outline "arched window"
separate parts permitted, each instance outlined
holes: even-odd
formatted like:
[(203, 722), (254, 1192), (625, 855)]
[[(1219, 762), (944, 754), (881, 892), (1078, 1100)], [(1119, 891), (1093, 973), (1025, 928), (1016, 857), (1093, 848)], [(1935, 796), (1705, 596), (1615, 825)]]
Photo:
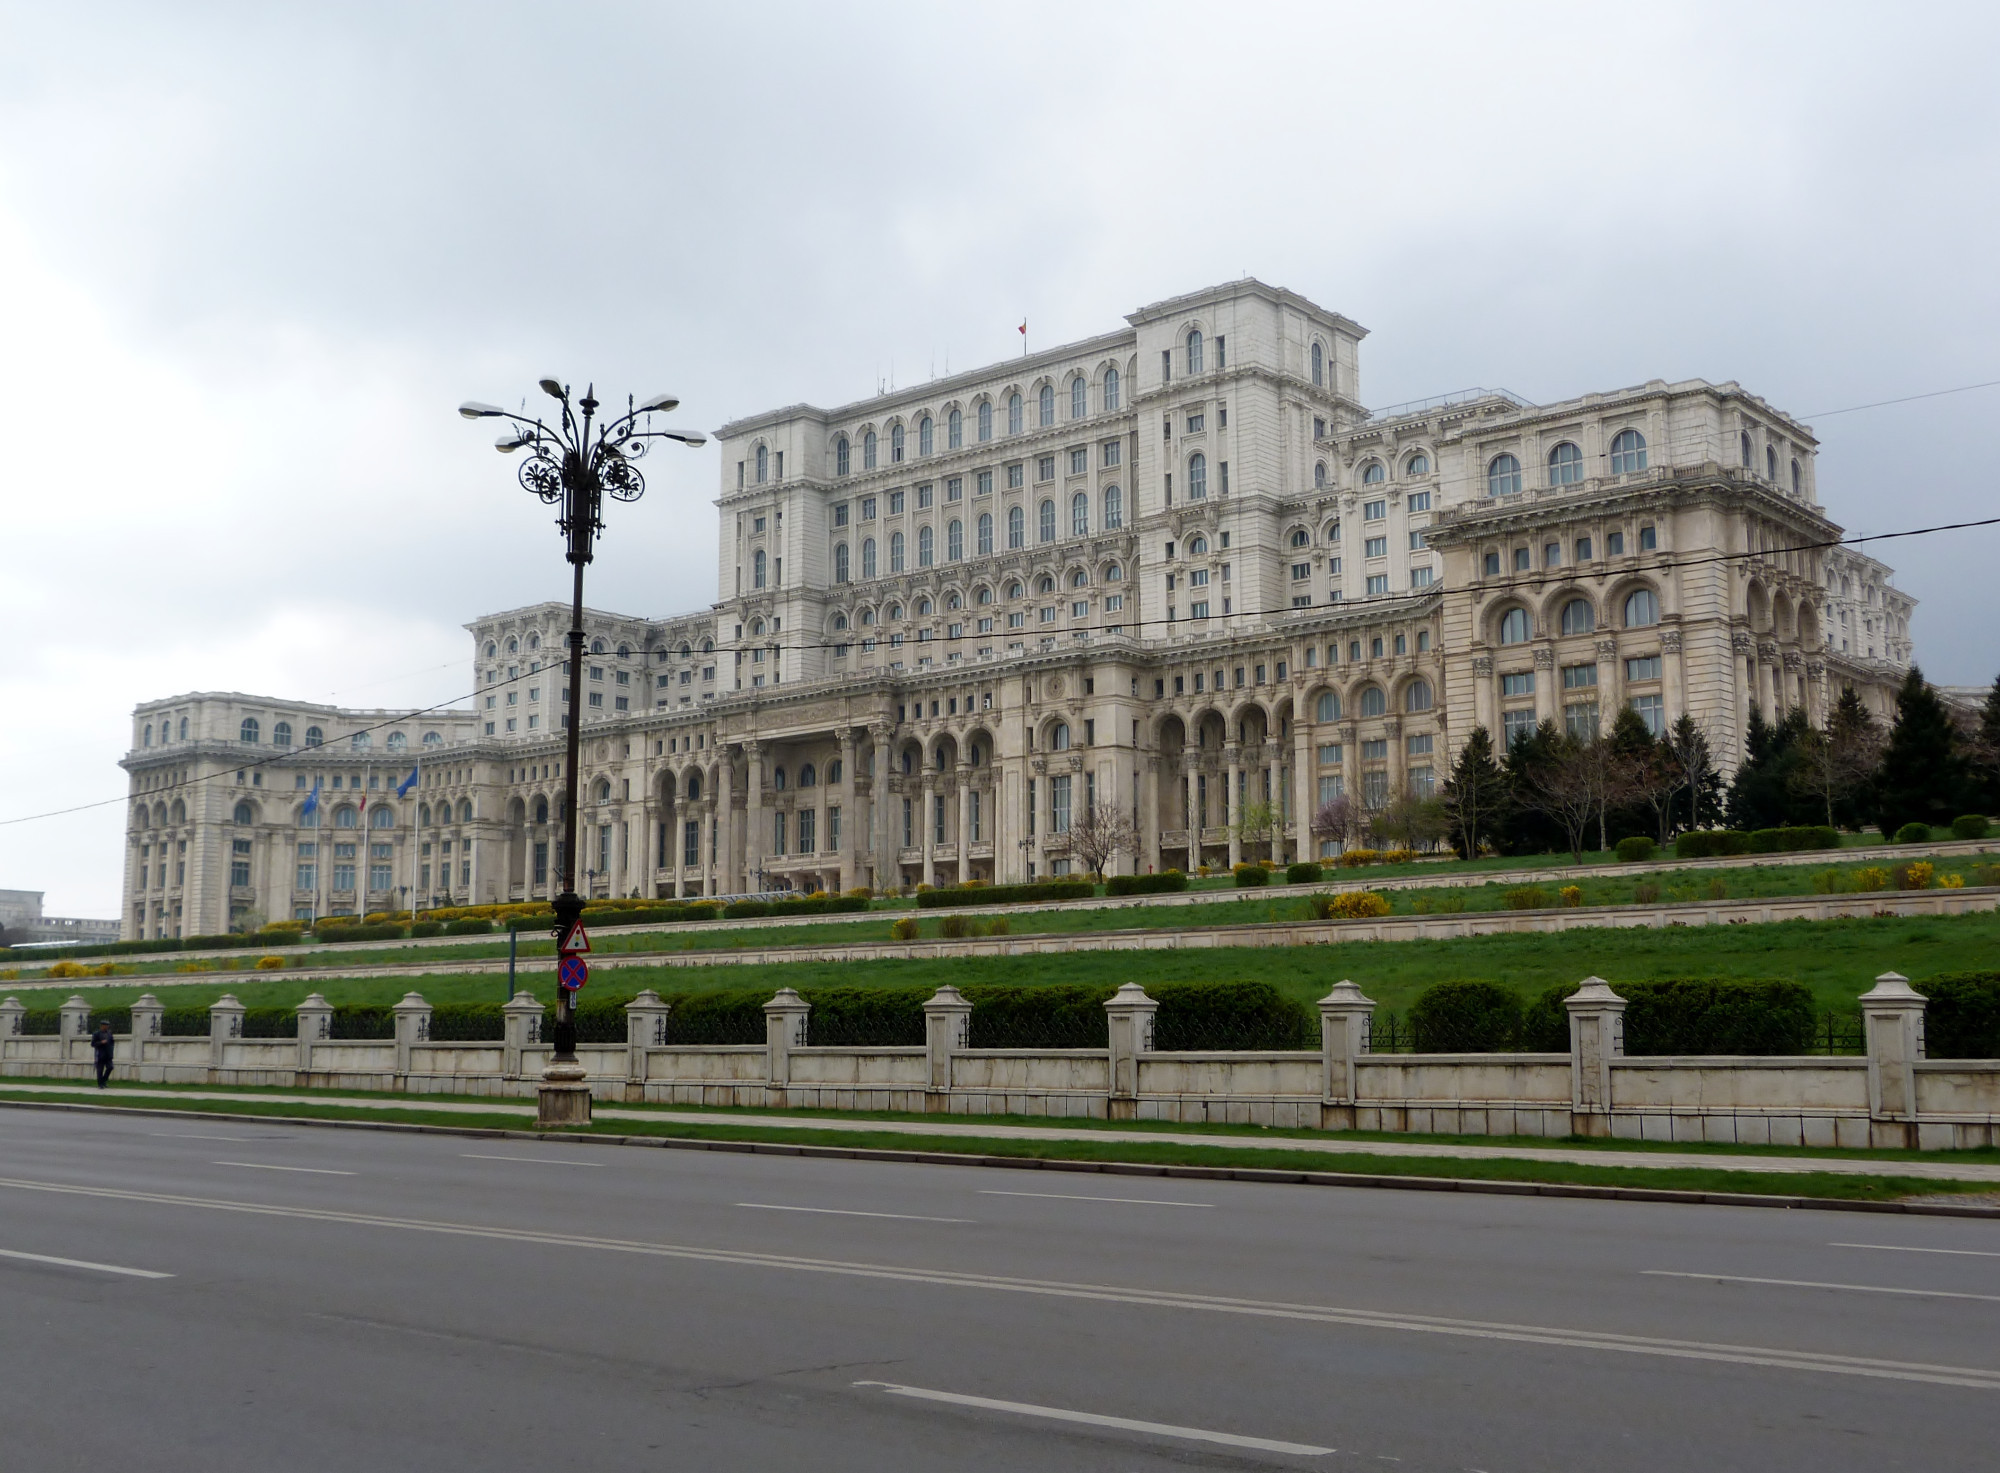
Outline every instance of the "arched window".
[(846, 631), (850, 625), (846, 614), (836, 614), (832, 626), (835, 632)]
[(1038, 541), (1046, 543), (1056, 539), (1056, 517), (1054, 501), (1046, 499), (1040, 503), (1038, 518)]
[(1087, 414), (1087, 380), (1080, 374), (1072, 379), (1070, 389), (1070, 416), (1073, 420), (1084, 418)]
[(761, 444), (757, 446), (755, 457), (755, 478), (757, 483), (761, 484), (768, 481), (769, 465), (769, 455), (767, 446)]
[(1370, 685), (1362, 690), (1360, 698), (1360, 714), (1364, 717), (1380, 716), (1386, 714), (1387, 708), (1386, 694), (1380, 686)]
[(1025, 591), (1022, 584), (1017, 581), (1009, 585), (1006, 596), (1011, 600), (1017, 600), (1022, 598)]
[(1296, 529), (1289, 534), (1289, 545), (1294, 548), (1303, 548), (1308, 546), (1310, 542), (1310, 534), (1303, 529)]
[(1089, 502), (1087, 494), (1079, 492), (1072, 496), (1071, 536), (1088, 536), (1089, 530)]
[(1552, 487), (1574, 484), (1584, 480), (1583, 454), (1575, 444), (1565, 441), (1553, 448), (1548, 457), (1548, 484)]
[(386, 829), (394, 826), (395, 820), (394, 810), (386, 803), (378, 803), (369, 810), (371, 827), (378, 829)]
[(183, 717), (179, 719), (178, 728), (178, 739), (185, 742), (188, 738), (189, 722), (188, 717)]
[(957, 592), (947, 594), (945, 605), (948, 610), (956, 611), (962, 607), (962, 601)]
[(1524, 643), (1530, 638), (1531, 628), (1529, 616), (1526, 610), (1517, 606), (1506, 611), (1500, 620), (1499, 629), (1500, 644), (1511, 645)]
[(1052, 727), (1049, 734), (1049, 749), (1057, 751), (1069, 750), (1071, 744), (1070, 729), (1066, 722), (1058, 721)]
[(254, 812), (251, 805), (247, 801), (236, 803), (234, 811), (233, 820), (236, 825), (246, 827), (254, 824)]
[(850, 574), (849, 546), (843, 542), (836, 545), (834, 552), (834, 581), (843, 583), (849, 581)]
[(317, 726), (309, 726), (306, 730), (304, 738), (304, 747), (309, 748), (317, 748), (323, 744), (323, 731)]
[(1321, 722), (1328, 722), (1341, 719), (1341, 705), (1338, 695), (1331, 691), (1322, 691), (1316, 700), (1316, 719)]
[(1203, 336), (1199, 330), (1190, 330), (1186, 338), (1186, 371), (1190, 376), (1203, 372), (1204, 351)]
[(1790, 461), (1790, 474), (1792, 494), (1797, 496), (1802, 494), (1802, 469), (1800, 461), (1795, 458)]
[(753, 587), (759, 589), (765, 588), (767, 580), (767, 562), (766, 553), (760, 549), (753, 554)]
[(1025, 521), (1023, 509), (1017, 506), (1009, 509), (1007, 514), (1008, 540), (1008, 549), (1021, 549), (1025, 544)]
[[(441, 733), (434, 731), (427, 731), (421, 739), (421, 747), (426, 748), (434, 748), (443, 746), (443, 739)], [(317, 745), (312, 739), (314, 732), (308, 732), (308, 746)]]
[(919, 455), (930, 456), (935, 450), (933, 421), (929, 415), (924, 415), (919, 424)]
[(254, 718), (245, 718), (240, 725), (239, 734), (239, 739), (242, 744), (255, 745), (259, 742), (261, 733), (259, 721)]
[(1659, 606), (1656, 594), (1650, 588), (1640, 588), (1633, 591), (1626, 599), (1624, 605), (1624, 622), (1626, 627), (1633, 628), (1653, 626), (1659, 623)]
[(1747, 430), (1740, 433), (1740, 453), (1741, 463), (1744, 468), (1750, 468), (1753, 464), (1752, 440)]
[(865, 609), (860, 614), (860, 622), (862, 626), (867, 627), (873, 626), (876, 621), (876, 616), (873, 610)]
[(485, 654), (488, 659), (493, 658), (497, 653), (497, 646), (494, 642), (489, 640), (485, 647)]
[(1404, 700), (1406, 712), (1417, 713), (1432, 710), (1434, 702), (1433, 693), (1429, 683), (1421, 679), (1413, 680), (1406, 688)]
[(1102, 408), (1108, 412), (1120, 408), (1120, 377), (1116, 367), (1108, 367), (1104, 374), (1102, 397)]
[(993, 603), (993, 592), (990, 587), (981, 586), (977, 591), (975, 598), (976, 603), (983, 606)]
[(1020, 434), (1024, 427), (1024, 404), (1020, 394), (1017, 392), (1010, 395), (1008, 402), (1008, 434)]
[(904, 461), (905, 441), (904, 427), (898, 422), (890, 427), (890, 460), (893, 465)]
[(889, 545), (889, 572), (894, 573), (904, 572), (905, 560), (905, 536), (900, 530), (892, 533)]
[(407, 735), (399, 730), (388, 735), (386, 745), (389, 752), (399, 753), (405, 750), (407, 746)]
[(470, 799), (462, 799), (459, 804), (458, 819), (459, 823), (470, 823), (473, 819), (473, 805)]
[(351, 749), (359, 751), (371, 749), (373, 742), (372, 732), (364, 731), (352, 733), (350, 740)]
[(539, 633), (531, 632), (528, 641), (528, 647), (531, 652), (539, 649), (541, 645)]
[(961, 412), (956, 406), (949, 411), (947, 422), (947, 448), (952, 449), (962, 448), (963, 440), (963, 417)]
[(760, 618), (753, 620), (751, 628), (751, 633), (755, 636), (762, 636), (765, 632), (765, 622)]
[(1206, 538), (1200, 532), (1189, 537), (1187, 550), (1190, 556), (1201, 556), (1206, 554), (1208, 550), (1208, 544)]
[[(546, 797), (537, 797), (534, 807), (534, 823), (545, 824), (549, 821), (549, 805)], [(420, 813), (419, 820), (420, 824), (429, 824), (429, 812), (427, 804)], [(691, 780), (691, 789), (699, 783), (697, 777)], [(699, 794), (691, 791), (690, 796), (697, 796)]]
[(947, 524), (947, 559), (954, 562), (962, 560), (965, 556), (963, 523), (959, 520), (953, 519)]
[(787, 785), (786, 771), (781, 765), (773, 769), (773, 785), (775, 789), (781, 791), (785, 789)]
[(1627, 429), (1620, 432), (1613, 440), (1611, 448), (1611, 474), (1618, 475), (1645, 470), (1647, 466), (1646, 443), (1643, 436), (1636, 430)]
[(1324, 461), (1315, 462), (1314, 473), (1314, 482), (1315, 488), (1324, 488), (1327, 484), (1327, 467)]
[(1312, 383), (1316, 386), (1324, 386), (1324, 352), (1321, 344), (1316, 342), (1312, 344), (1310, 357), (1311, 361), (1310, 367)]
[(862, 578), (871, 580), (877, 576), (877, 545), (874, 538), (866, 538), (862, 545)]
[(982, 400), (977, 407), (977, 437), (981, 443), (992, 440), (993, 428), (993, 407), (991, 401)]
[(1383, 464), (1377, 461), (1371, 461), (1363, 469), (1362, 480), (1363, 484), (1380, 484), (1386, 480), (1386, 469)]
[(620, 644), (617, 649), (617, 657), (622, 660), (631, 658), (631, 653), (630, 646), (626, 644)]
[(1104, 581), (1111, 582), (1117, 582), (1122, 581), (1122, 566), (1118, 563), (1114, 562), (1107, 565), (1104, 575)]
[(296, 822), (300, 828), (317, 828), (320, 824), (320, 810), (316, 808), (310, 812), (301, 811)]
[(510, 637), (506, 647), (509, 654), (517, 653), (519, 648), (518, 640), (514, 637)]
[(1405, 467), (1405, 474), (1413, 478), (1430, 474), (1430, 462), (1427, 454), (1420, 451), (1408, 457)]
[(990, 556), (993, 552), (993, 533), (994, 529), (993, 518), (990, 513), (981, 513), (976, 523), (976, 548), (978, 556)]
[(864, 432), (863, 443), (863, 470), (873, 470), (877, 464), (878, 442), (876, 434), (872, 429)]
[(143, 733), (142, 746), (148, 748), (152, 747), (153, 739), (153, 727), (150, 722), (144, 725)]
[(600, 637), (593, 640), (591, 646), (591, 653), (602, 654), (607, 653), (607, 646), (605, 641)]
[(836, 474), (840, 476), (850, 475), (851, 469), (851, 449), (849, 439), (844, 435), (839, 437), (836, 443)]
[(684, 640), (679, 649), (679, 657), (684, 660), (690, 658), (691, 654), (691, 649), (689, 644)]
[(1766, 445), (1766, 454), (1767, 479), (1775, 483), (1777, 479), (1777, 454), (1774, 446)]
[(1080, 589), (1088, 586), (1089, 580), (1087, 571), (1079, 569), (1072, 573), (1070, 580), (1070, 586), (1074, 589)]
[(1049, 427), (1055, 425), (1055, 393), (1052, 385), (1044, 383), (1038, 393), (1038, 427)]
[(918, 539), (918, 562), (920, 567), (931, 567), (935, 560), (935, 537), (933, 528), (927, 525), (919, 528)]
[(1122, 491), (1117, 485), (1106, 486), (1102, 496), (1103, 506), (1102, 527), (1107, 530), (1122, 529)]
[(1559, 625), (1562, 635), (1573, 635), (1591, 633), (1595, 628), (1594, 609), (1588, 599), (1576, 598), (1565, 603), (1560, 612)]
[(807, 788), (816, 786), (817, 782), (816, 770), (813, 764), (807, 763), (802, 765), (799, 771), (797, 786), (801, 788)]
[(1518, 493), (1521, 489), (1521, 468), (1518, 459), (1510, 453), (1504, 453), (1493, 458), (1488, 467), (1488, 488), (1490, 497)]
[(358, 826), (358, 817), (357, 810), (348, 806), (342, 806), (334, 812), (334, 826), (339, 829), (351, 829)]
[(1206, 462), (1205, 455), (1199, 451), (1189, 457), (1187, 473), (1187, 493), (1190, 500), (1205, 499), (1207, 490)]
[(272, 743), (274, 747), (283, 748), (289, 748), (292, 744), (292, 730), (288, 722), (281, 721), (274, 724), (272, 735)]

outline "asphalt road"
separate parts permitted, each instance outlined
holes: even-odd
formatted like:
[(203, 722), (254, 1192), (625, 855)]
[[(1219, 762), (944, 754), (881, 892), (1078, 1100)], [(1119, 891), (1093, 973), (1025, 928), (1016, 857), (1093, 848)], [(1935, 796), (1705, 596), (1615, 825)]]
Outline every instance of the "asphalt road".
[(2000, 1441), (2000, 1229), (1986, 1222), (1215, 1183), (516, 1142), (0, 1108), (0, 1468), (203, 1470), (1067, 1470), (1392, 1465), (1408, 1470), (1985, 1469)]

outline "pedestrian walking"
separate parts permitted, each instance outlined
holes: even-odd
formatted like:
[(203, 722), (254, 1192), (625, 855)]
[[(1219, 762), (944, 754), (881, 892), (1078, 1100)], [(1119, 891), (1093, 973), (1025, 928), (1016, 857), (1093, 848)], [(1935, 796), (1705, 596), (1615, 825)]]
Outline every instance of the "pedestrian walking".
[(110, 1022), (101, 1019), (90, 1038), (94, 1053), (97, 1088), (106, 1089), (113, 1067), (115, 1041)]

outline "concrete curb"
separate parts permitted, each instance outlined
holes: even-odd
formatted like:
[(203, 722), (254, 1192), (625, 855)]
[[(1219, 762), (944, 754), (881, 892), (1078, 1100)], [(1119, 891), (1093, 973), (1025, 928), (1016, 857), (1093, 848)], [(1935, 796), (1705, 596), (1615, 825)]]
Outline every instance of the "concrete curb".
[(1780, 1194), (1720, 1193), (1666, 1189), (1239, 1167), (1180, 1166), (1130, 1162), (1107, 1162), (949, 1152), (672, 1137), (528, 1131), (499, 1128), (252, 1114), (47, 1101), (0, 1100), (0, 1108), (101, 1113), (458, 1136), (470, 1138), (704, 1151), (913, 1164), (969, 1166), (1195, 1180), (1209, 1180), (1671, 1204), (1817, 1210), (2000, 1220), (2000, 1208), (1917, 1202), (1868, 1202)]

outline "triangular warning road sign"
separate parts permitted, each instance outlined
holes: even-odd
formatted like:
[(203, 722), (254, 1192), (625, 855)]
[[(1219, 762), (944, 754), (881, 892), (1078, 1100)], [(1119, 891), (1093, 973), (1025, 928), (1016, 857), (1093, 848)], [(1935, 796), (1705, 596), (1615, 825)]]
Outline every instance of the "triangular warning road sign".
[(577, 921), (559, 941), (558, 953), (562, 956), (586, 954), (592, 951), (589, 940), (581, 921)]

